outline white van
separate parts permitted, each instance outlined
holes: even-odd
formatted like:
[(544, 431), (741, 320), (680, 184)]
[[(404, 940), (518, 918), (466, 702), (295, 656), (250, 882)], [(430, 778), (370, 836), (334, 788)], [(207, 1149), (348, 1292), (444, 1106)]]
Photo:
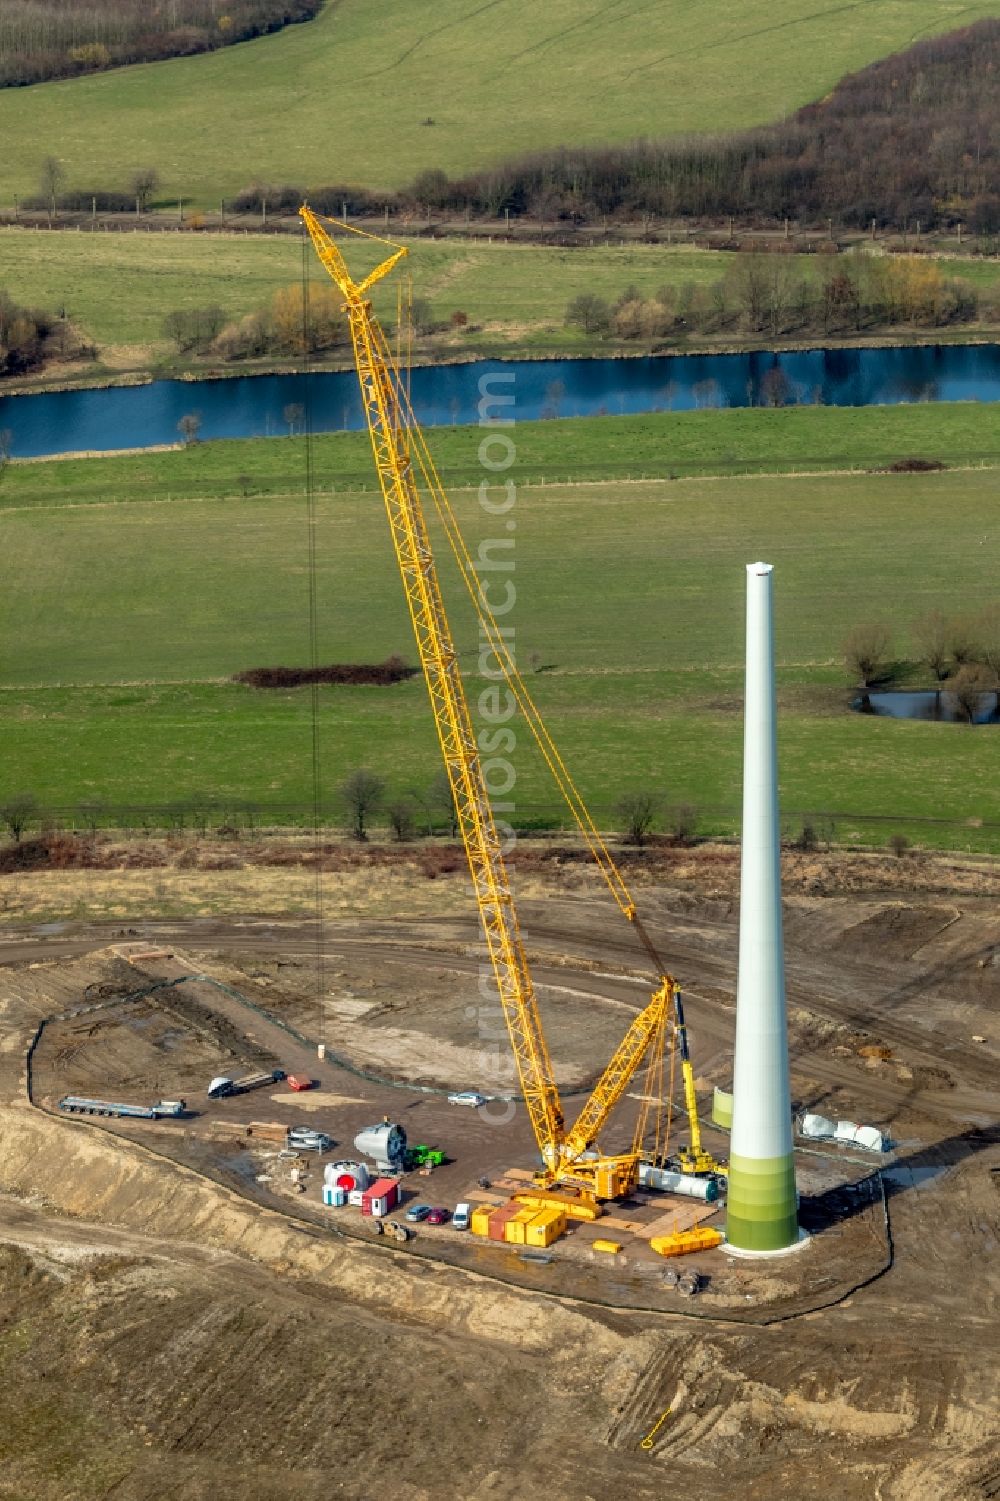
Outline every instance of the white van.
[(464, 1231), (469, 1229), (471, 1217), (471, 1205), (468, 1201), (457, 1204), (452, 1216), (452, 1228)]

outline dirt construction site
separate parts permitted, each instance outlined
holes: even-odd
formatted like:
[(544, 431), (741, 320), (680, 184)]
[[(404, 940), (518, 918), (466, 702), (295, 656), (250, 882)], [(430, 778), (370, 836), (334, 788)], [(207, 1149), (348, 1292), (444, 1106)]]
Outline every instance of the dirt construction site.
[[(529, 1184), (538, 1159), (499, 1010), (482, 984), (483, 947), (461, 863), (430, 880), (402, 857), (376, 878), (354, 867), (328, 871), (323, 925), (271, 896), (268, 911), (124, 919), (91, 912), (65, 922), (10, 918), (0, 932), (0, 1351), (6, 1402), (0, 1433), (0, 1496), (36, 1501), (197, 1501), (235, 1487), (251, 1501), (324, 1497), (512, 1497), (533, 1490), (571, 1500), (727, 1495), (772, 1501), (978, 1501), (1000, 1495), (1000, 1095), (1000, 887), (994, 862), (929, 855), (895, 859), (830, 852), (785, 861), (785, 924), (793, 1109), (878, 1126), (890, 1144), (882, 1154), (795, 1134), (803, 1246), (792, 1255), (750, 1262), (720, 1247), (691, 1256), (702, 1290), (683, 1298), (648, 1241), (675, 1228), (726, 1226), (724, 1205), (641, 1189), (539, 1253), (420, 1222), (405, 1244), (374, 1236), (356, 1207), (323, 1205), (324, 1164), (357, 1157), (355, 1134), (387, 1117), (446, 1161), (401, 1175), (399, 1219), (411, 1205), (501, 1204)], [(571, 1117), (650, 991), (652, 978), (634, 936), (566, 858), (532, 859), (523, 854), (521, 921), (559, 1086)], [(728, 1135), (712, 1123), (713, 1090), (732, 1085), (739, 861), (733, 848), (676, 851), (637, 875), (645, 921), (684, 989), (700, 1116), (709, 1150), (724, 1159)], [(67, 1095), (142, 1103), (184, 1099), (183, 1118), (151, 1120), (66, 1115), (58, 1105)], [(299, 1094), (282, 1079), (231, 1098), (209, 1099), (209, 1080), (275, 1069), (314, 1081)], [(321, 1130), (334, 1142), (324, 1154), (282, 1148), (284, 1127)], [(604, 1149), (627, 1149), (635, 1103), (601, 1139)], [(687, 1140), (679, 1077), (673, 1087), (672, 1145)], [(479, 1111), (448, 1103), (448, 1093), (470, 1089), (490, 1097)]]

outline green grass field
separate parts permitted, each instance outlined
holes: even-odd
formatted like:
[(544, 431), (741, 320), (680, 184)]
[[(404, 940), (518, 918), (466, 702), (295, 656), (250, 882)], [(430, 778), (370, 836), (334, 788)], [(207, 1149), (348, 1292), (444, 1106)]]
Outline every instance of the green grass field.
[[(523, 422), (516, 427), (517, 475), (521, 484), (759, 473), (885, 468), (896, 460), (917, 457), (956, 466), (1000, 464), (1000, 404), (969, 402), (858, 408), (799, 406), (776, 409), (727, 409)], [(93, 458), (14, 462), (0, 476), (0, 510), (138, 501), (286, 495), (304, 488), (305, 450), (300, 438), (205, 442), (187, 448)], [(375, 488), (369, 441), (364, 432), (318, 435), (312, 443), (316, 487), (337, 491)], [(482, 434), (477, 427), (439, 427), (429, 433), (435, 461), (448, 486), (475, 486), (483, 476), (478, 454)]]
[[(1000, 842), (995, 730), (872, 720), (852, 714), (838, 646), (851, 624), (874, 615), (890, 619), (905, 659), (911, 620), (929, 608), (970, 611), (996, 596), (995, 475), (974, 471), (926, 475), (771, 476), (524, 488), (517, 502), (514, 634), (533, 692), (603, 824), (621, 788), (651, 786), (699, 807), (703, 829), (733, 830), (739, 800), (743, 564), (761, 555), (776, 565), (783, 805), (791, 822), (811, 812), (834, 817), (840, 839), (881, 839), (897, 829), (926, 844), (996, 850)], [(80, 466), (67, 463), (14, 468), (48, 477), (50, 500), (0, 513), (7, 583), (0, 609), (0, 699), (4, 746), (2, 792), (29, 789), (47, 806), (67, 808), (96, 797), (111, 806), (174, 803), (202, 795), (259, 805), (278, 818), (309, 803), (309, 692), (258, 693), (224, 681), (245, 666), (307, 661), (306, 521), (301, 497), (139, 500), (129, 505), (69, 505), (53, 486)], [(324, 660), (380, 660), (394, 650), (415, 657), (380, 500), (346, 490), (319, 500), (321, 651)], [(427, 787), (439, 760), (423, 686), (416, 680), (387, 689), (329, 689), (322, 692), (322, 769), (329, 803), (344, 772), (363, 763), (383, 772), (395, 790)], [(559, 815), (543, 771), (522, 728), (517, 751), (516, 817), (528, 822)], [(441, 569), (473, 704), (480, 692), (474, 619), (449, 566)], [(455, 498), (472, 546), (493, 533), (468, 490)], [(155, 456), (158, 463), (214, 457), (203, 453)]]
[[(302, 270), (298, 241), (262, 235), (57, 233), (0, 228), (0, 285), (22, 304), (66, 310), (77, 326), (98, 344), (103, 360), (118, 370), (147, 368), (175, 352), (163, 333), (164, 315), (171, 310), (218, 304), (231, 319), (266, 304), (276, 289), (297, 282)], [(731, 270), (734, 258), (714, 252), (645, 245), (571, 249), (462, 240), (408, 241), (415, 296), (427, 298), (441, 320), (462, 309), (477, 327), (457, 337), (458, 348), (490, 345), (589, 352), (601, 343), (563, 325), (567, 302), (590, 291), (613, 302), (629, 285), (650, 296), (664, 285), (711, 284)], [(1000, 289), (1000, 261), (949, 257), (941, 262), (946, 275), (971, 281), (983, 295)], [(347, 246), (356, 275), (371, 269), (378, 250), (361, 239)], [(394, 279), (376, 289), (376, 305), (382, 316), (395, 319), (397, 293)], [(815, 276), (825, 270), (822, 258), (803, 254), (792, 258), (800, 275)], [(311, 259), (310, 274), (318, 286), (326, 273)]]
[(547, 0), (437, 0), (395, 0), (391, 6), (342, 0), (311, 23), (207, 55), (4, 92), (0, 97), (0, 203), (35, 190), (43, 159), (52, 153), (64, 161), (70, 186), (118, 186), (135, 166), (157, 165), (167, 194), (212, 207), (253, 180), (395, 185), (432, 166), (460, 172), (544, 146), (612, 141), (698, 130), (727, 130), (772, 120), (827, 92), (845, 74), (935, 31), (942, 32), (998, 12), (994, 0), (867, 0), (863, 5), (817, 8), (812, 0), (746, 1), (739, 7), (691, 5), (690, 0)]

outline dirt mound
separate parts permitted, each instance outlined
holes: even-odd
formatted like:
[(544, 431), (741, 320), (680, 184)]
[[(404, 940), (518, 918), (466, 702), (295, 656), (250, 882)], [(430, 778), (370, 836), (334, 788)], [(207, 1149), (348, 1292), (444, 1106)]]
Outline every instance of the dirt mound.
[(838, 941), (838, 946), (857, 952), (870, 951), (882, 960), (907, 959), (961, 916), (954, 908), (893, 903), (880, 907), (869, 916), (845, 930)]

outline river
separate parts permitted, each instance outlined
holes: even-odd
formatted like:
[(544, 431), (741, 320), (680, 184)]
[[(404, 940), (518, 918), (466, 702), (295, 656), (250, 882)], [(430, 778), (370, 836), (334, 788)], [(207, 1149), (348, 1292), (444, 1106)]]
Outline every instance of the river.
[[(489, 361), (417, 368), (412, 371), (412, 401), (423, 426), (476, 423), (482, 376), (512, 373), (514, 386), (495, 384), (493, 390), (514, 390), (518, 421), (546, 417), (659, 412), (704, 407), (743, 407), (771, 402), (856, 406), (967, 400), (1000, 401), (1000, 345), (989, 344), (642, 357), (638, 358)], [(198, 414), (202, 439), (270, 436), (289, 432), (286, 409), (308, 402), (315, 432), (360, 428), (364, 422), (354, 372), (276, 375), (195, 381), (157, 381), (147, 385), (0, 398), (0, 430), (8, 430), (13, 457), (154, 446), (178, 442), (178, 421), (187, 414)]]

